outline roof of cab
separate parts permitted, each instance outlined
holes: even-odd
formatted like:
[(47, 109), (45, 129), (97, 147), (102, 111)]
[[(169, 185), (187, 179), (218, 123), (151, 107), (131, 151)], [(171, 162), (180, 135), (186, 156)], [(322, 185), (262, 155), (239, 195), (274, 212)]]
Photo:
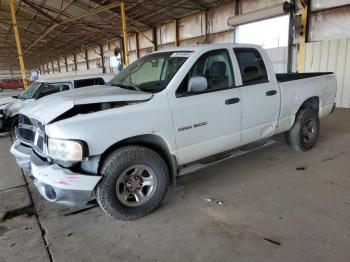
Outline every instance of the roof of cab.
[(208, 51), (213, 49), (222, 48), (239, 48), (237, 47), (246, 48), (255, 48), (257, 49), (262, 48), (258, 45), (248, 44), (244, 44), (224, 43), (219, 43), (217, 44), (202, 44), (186, 46), (177, 47), (166, 49), (160, 50), (153, 53), (157, 53), (166, 52), (187, 51)]

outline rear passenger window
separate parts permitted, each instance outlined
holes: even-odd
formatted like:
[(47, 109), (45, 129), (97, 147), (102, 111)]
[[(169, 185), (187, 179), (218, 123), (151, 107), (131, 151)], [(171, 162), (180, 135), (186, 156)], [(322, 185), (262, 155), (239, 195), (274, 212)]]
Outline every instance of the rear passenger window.
[(89, 86), (95, 85), (95, 80), (93, 77), (92, 79), (88, 79), (78, 80), (75, 81), (75, 88), (79, 88)]
[(260, 53), (256, 49), (250, 48), (235, 48), (234, 50), (239, 66), (242, 77), (243, 85), (251, 85), (263, 83), (268, 82), (267, 71), (263, 60)]

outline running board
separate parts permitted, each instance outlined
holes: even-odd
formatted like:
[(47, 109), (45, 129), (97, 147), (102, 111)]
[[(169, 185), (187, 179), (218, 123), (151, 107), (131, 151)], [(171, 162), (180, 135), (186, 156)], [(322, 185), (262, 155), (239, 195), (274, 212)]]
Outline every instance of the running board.
[(276, 141), (271, 139), (258, 144), (258, 145), (253, 147), (253, 145), (255, 145), (258, 143), (251, 144), (244, 146), (241, 147), (237, 150), (229, 152), (225, 154), (226, 156), (213, 161), (208, 163), (207, 161), (208, 157), (206, 160), (200, 160), (186, 166), (182, 168), (178, 171), (178, 176), (182, 176), (187, 174), (192, 173), (204, 168), (220, 163), (226, 160), (240, 156), (256, 150), (264, 148), (271, 145), (275, 143), (275, 142)]

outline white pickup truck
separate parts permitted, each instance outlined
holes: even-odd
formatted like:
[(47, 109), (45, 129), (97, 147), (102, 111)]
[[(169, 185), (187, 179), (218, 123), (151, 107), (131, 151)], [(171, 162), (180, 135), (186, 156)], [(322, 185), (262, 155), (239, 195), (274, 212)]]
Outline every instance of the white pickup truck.
[(28, 105), (41, 98), (55, 93), (79, 88), (87, 86), (98, 85), (103, 85), (111, 79), (111, 75), (102, 74), (98, 75), (90, 75), (80, 76), (62, 77), (46, 79), (40, 79), (34, 82), (19, 95), (10, 97), (0, 98), (0, 133), (7, 132), (13, 132), (18, 123), (18, 118), (20, 109), (26, 105)]
[(315, 145), (319, 134), (319, 118), (331, 113), (335, 107), (336, 79), (333, 73), (275, 74), (271, 63), (263, 48), (251, 45), (216, 44), (184, 47), (152, 53), (136, 61), (109, 82), (112, 87), (97, 86), (59, 93), (39, 100), (29, 108), (22, 109), (16, 134), (17, 138), (11, 149), (19, 165), (34, 177), (34, 182), (41, 195), (49, 201), (70, 205), (85, 205), (94, 195), (105, 212), (115, 218), (124, 220), (141, 218), (155, 209), (165, 196), (169, 182), (175, 183), (176, 177), (223, 159), (241, 154), (266, 145), (266, 140), (277, 134), (285, 132), (288, 144), (297, 151), (308, 151)]

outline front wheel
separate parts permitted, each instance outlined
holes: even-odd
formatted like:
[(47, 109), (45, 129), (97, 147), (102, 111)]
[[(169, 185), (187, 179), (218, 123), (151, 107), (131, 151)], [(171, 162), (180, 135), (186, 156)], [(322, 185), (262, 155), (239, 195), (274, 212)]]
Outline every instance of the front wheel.
[(317, 142), (319, 136), (320, 124), (319, 118), (316, 110), (310, 108), (306, 108), (301, 110), (298, 114), (296, 118), (295, 122), (293, 126), (286, 134), (286, 138), (288, 145), (292, 148), (297, 151), (304, 152), (311, 150)]
[(96, 195), (98, 203), (106, 213), (114, 218), (122, 220), (132, 220), (140, 218), (152, 212), (162, 201), (166, 193), (169, 181), (169, 173), (167, 165), (161, 156), (152, 150), (144, 147), (136, 146), (128, 146), (118, 149), (109, 155), (102, 166), (101, 173), (103, 177), (96, 189)]

